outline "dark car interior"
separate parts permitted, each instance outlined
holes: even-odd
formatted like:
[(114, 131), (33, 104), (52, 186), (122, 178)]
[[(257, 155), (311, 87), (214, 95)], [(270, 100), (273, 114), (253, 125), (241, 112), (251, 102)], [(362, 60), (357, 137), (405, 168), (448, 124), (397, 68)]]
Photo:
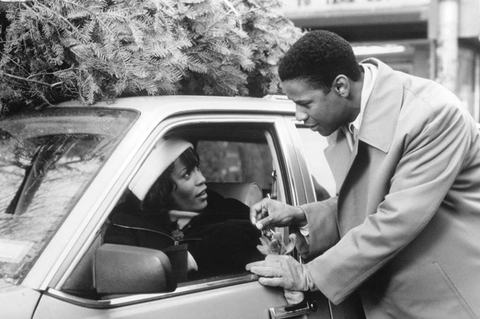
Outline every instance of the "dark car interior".
[[(179, 127), (167, 133), (167, 136), (173, 134), (181, 137), (189, 141), (195, 146), (200, 158), (200, 164), (203, 174), (207, 180), (207, 186), (227, 198), (235, 198), (249, 206), (253, 205), (268, 195), (272, 197), (277, 197), (277, 177), (272, 145), (268, 145), (273, 139), (268, 140), (270, 133), (267, 125), (237, 124), (213, 124), (197, 124)], [(103, 245), (102, 235), (109, 220), (98, 232), (96, 238), (88, 250), (62, 287), (63, 291), (85, 298), (94, 299), (99, 299), (122, 293), (122, 289), (127, 285), (119, 285), (121, 277), (114, 275), (128, 270), (132, 267), (121, 270), (120, 262), (109, 264), (108, 259), (115, 258), (128, 260), (145, 258), (145, 263), (152, 263), (152, 259), (161, 263), (162, 257), (157, 254), (151, 255), (147, 253), (144, 257), (134, 254), (130, 248), (124, 247), (125, 251), (118, 252), (122, 247), (107, 247)], [(133, 288), (129, 287), (129, 293), (163, 292), (175, 290), (178, 285), (167, 280), (160, 289), (153, 291), (147, 284)], [(226, 277), (217, 276), (212, 278), (204, 278), (201, 282), (229, 279)], [(165, 277), (172, 276), (172, 271), (165, 267), (161, 274)], [(197, 281), (181, 283), (180, 286), (195, 285)], [(129, 196), (129, 190), (125, 189), (121, 201)], [(107, 269), (101, 264), (101, 260), (108, 264), (111, 269)], [(100, 274), (111, 278), (104, 279), (100, 278)], [(129, 275), (135, 279), (135, 272)]]

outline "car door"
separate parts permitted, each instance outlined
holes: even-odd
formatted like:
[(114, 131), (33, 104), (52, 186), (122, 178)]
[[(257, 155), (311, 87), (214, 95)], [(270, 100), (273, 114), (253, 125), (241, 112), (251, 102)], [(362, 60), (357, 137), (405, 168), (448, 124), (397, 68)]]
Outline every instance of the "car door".
[[(253, 113), (249, 114), (219, 112), (206, 114), (185, 114), (167, 119), (161, 123), (144, 142), (116, 185), (103, 203), (96, 206), (95, 214), (103, 217), (91, 219), (91, 234), (85, 234), (86, 241), (79, 250), (82, 256), (66, 256), (64, 260), (72, 263), (68, 266), (58, 267), (66, 270), (61, 274), (57, 274), (38, 305), (34, 318), (38, 319), (62, 317), (75, 318), (173, 318), (274, 318), (276, 314), (285, 318), (305, 318), (304, 312), (293, 309), (285, 309), (286, 303), (282, 289), (264, 287), (259, 284), (256, 277), (248, 272), (236, 273), (229, 276), (217, 276), (197, 281), (180, 283), (173, 292), (133, 294), (107, 294), (99, 295), (95, 293), (95, 275), (91, 271), (97, 249), (102, 245), (103, 230), (108, 223), (107, 217), (114, 206), (121, 200), (129, 182), (157, 141), (168, 134), (178, 134), (184, 138), (195, 140), (196, 147), (217, 143), (237, 150), (237, 153), (225, 148), (204, 153), (209, 154), (225, 153), (220, 162), (230, 162), (218, 177), (206, 176), (213, 182), (231, 182), (235, 183), (256, 182), (261, 186), (263, 196), (269, 195), (280, 201), (293, 205), (305, 203), (310, 197), (301, 186), (305, 183), (291, 135), (292, 131), (282, 115)], [(317, 302), (318, 310), (309, 314), (307, 318), (331, 318), (330, 306), (325, 298), (318, 293), (311, 297)], [(264, 152), (261, 156), (262, 161), (252, 151), (256, 147)], [(283, 233), (284, 239), (288, 237), (288, 229), (276, 229)], [(206, 161), (213, 160), (207, 156)]]
[[(308, 127), (292, 118), (287, 118), (286, 123), (292, 139), (295, 150), (295, 155), (297, 159), (304, 182), (302, 186), (308, 202), (316, 201), (320, 201), (337, 194), (336, 185), (335, 181), (327, 162), (324, 151), (328, 146), (327, 138), (309, 129)], [(344, 301), (337, 306), (328, 302), (332, 318), (364, 319), (365, 315), (358, 295), (354, 292)]]

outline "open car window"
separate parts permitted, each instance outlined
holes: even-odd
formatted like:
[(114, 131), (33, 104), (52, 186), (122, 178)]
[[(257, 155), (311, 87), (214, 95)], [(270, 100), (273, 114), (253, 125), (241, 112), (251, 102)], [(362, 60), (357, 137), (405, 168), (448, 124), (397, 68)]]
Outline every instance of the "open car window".
[[(103, 228), (105, 236), (95, 242), (65, 284), (62, 290), (85, 297), (96, 299), (110, 294), (96, 291), (90, 269), (96, 249), (102, 244), (116, 244), (143, 247), (160, 250), (166, 254), (171, 262), (178, 291), (182, 293), (191, 288), (195, 291), (199, 286), (212, 288), (216, 286), (215, 282), (223, 285), (239, 280), (253, 281), (257, 279), (245, 270), (246, 260), (253, 261), (250, 254), (254, 252), (256, 260), (263, 257), (256, 247), (261, 234), (249, 220), (249, 207), (259, 201), (268, 194), (280, 199), (284, 198), (281, 174), (278, 167), (278, 160), (273, 141), (276, 139), (272, 124), (259, 124), (237, 123), (233, 124), (210, 123), (204, 124), (178, 126), (158, 138), (175, 136), (191, 142), (200, 158), (200, 167), (209, 191), (209, 206), (220, 202), (222, 209), (213, 212), (235, 216), (226, 220), (228, 227), (220, 227), (219, 232), (225, 232), (214, 240), (202, 236), (208, 231), (208, 223), (204, 224), (193, 238), (176, 239), (174, 234), (166, 232), (163, 227), (157, 227), (160, 219), (155, 212), (146, 211), (142, 205), (127, 186), (119, 202), (115, 206)], [(193, 257), (199, 269), (190, 269), (184, 258)], [(168, 246), (157, 247), (153, 242), (170, 242)], [(208, 249), (194, 247), (197, 244), (210, 245)], [(249, 244), (248, 256), (242, 249)], [(118, 240), (117, 234), (128, 236)], [(227, 258), (237, 254), (239, 258)], [(154, 238), (151, 242), (144, 238)], [(190, 256), (185, 255), (185, 251), (189, 252)], [(208, 265), (206, 270), (202, 265)], [(187, 275), (184, 273), (187, 266)], [(239, 211), (243, 214), (240, 218)]]
[[(200, 168), (205, 178), (209, 190), (219, 194), (227, 200), (233, 199), (249, 207), (256, 203), (266, 196), (272, 196), (272, 192), (277, 193), (277, 182), (272, 176), (276, 170), (275, 162), (276, 154), (271, 152), (275, 148), (271, 145), (272, 133), (268, 126), (247, 124), (225, 125), (220, 124), (216, 126), (192, 126), (182, 128), (169, 134), (178, 134), (192, 142), (200, 158)], [(243, 262), (239, 267), (232, 267), (231, 272), (226, 269), (207, 277), (179, 284), (186, 287), (193, 284), (248, 274), (245, 270)], [(228, 238), (232, 245), (230, 251), (216, 252), (220, 254), (235, 254), (236, 247), (232, 238)], [(249, 223), (247, 215), (244, 222)]]

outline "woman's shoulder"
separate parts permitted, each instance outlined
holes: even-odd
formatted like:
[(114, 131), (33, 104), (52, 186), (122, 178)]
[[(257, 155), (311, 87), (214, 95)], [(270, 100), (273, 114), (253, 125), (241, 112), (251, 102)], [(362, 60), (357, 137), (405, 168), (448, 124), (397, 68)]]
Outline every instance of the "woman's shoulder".
[(245, 205), (241, 202), (235, 199), (229, 198), (227, 199), (215, 192), (207, 189), (208, 199), (208, 205), (206, 209), (196, 219), (195, 224), (200, 225), (208, 223), (213, 223), (222, 222), (231, 219), (249, 219), (249, 207)]
[(123, 225), (127, 226), (136, 227), (150, 227), (153, 225), (161, 225), (162, 218), (161, 214), (151, 213), (141, 209), (138, 204), (127, 201), (117, 205), (113, 210), (109, 217), (109, 221), (113, 224)]
[(234, 198), (226, 198), (219, 194), (219, 193), (212, 190), (207, 189), (208, 199), (208, 207), (206, 208), (215, 209), (233, 209), (243, 211), (249, 211), (249, 207), (240, 201)]

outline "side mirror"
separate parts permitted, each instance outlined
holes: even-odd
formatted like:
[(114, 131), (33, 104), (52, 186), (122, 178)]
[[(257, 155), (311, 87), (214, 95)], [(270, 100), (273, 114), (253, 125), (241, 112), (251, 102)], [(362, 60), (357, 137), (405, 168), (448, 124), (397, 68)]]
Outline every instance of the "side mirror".
[(170, 261), (166, 254), (158, 250), (132, 246), (109, 244), (104, 244), (97, 249), (95, 257), (94, 268), (94, 283), (97, 293), (102, 294), (130, 294), (170, 292), (175, 290), (177, 285)]

